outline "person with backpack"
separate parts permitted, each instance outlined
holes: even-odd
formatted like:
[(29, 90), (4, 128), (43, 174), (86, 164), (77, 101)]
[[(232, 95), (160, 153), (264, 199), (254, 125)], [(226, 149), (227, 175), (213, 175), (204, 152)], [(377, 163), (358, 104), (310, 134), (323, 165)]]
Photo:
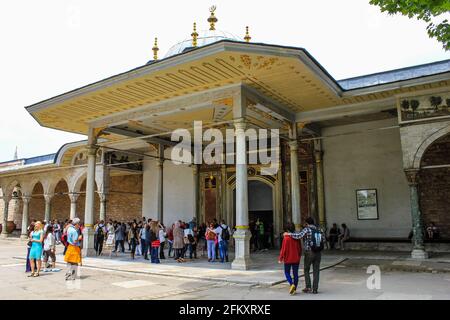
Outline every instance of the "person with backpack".
[[(293, 296), (296, 292), (297, 288), (299, 279), (298, 272), (300, 262), (301, 254), (301, 248), (300, 241), (286, 235), (283, 239), (279, 257), (278, 260), (279, 264), (284, 263), (284, 268), (285, 276), (290, 286), (289, 289), (289, 293)], [(286, 232), (295, 232), (295, 226), (290, 222), (285, 229)], [(292, 268), (293, 278), (292, 280), (291, 273)]]
[(230, 230), (228, 226), (226, 224), (224, 220), (221, 220), (221, 224), (217, 227), (215, 231), (218, 236), (219, 250), (221, 262), (224, 263), (224, 261), (228, 262), (228, 242), (230, 239)]
[(206, 229), (205, 237), (207, 242), (208, 262), (214, 262), (215, 260), (215, 244), (217, 235), (216, 232), (216, 228), (214, 227), (214, 223), (210, 223), (210, 227)]
[(105, 238), (105, 234), (107, 233), (106, 227), (103, 220), (101, 220), (94, 230), (96, 238), (95, 249), (97, 255), (101, 255)]
[[(309, 217), (305, 220), (307, 225), (299, 232), (293, 232), (285, 233), (284, 236), (288, 235), (295, 239), (303, 239), (303, 244), (305, 260), (304, 264), (305, 286), (302, 292), (316, 294), (318, 293), (319, 277), (320, 272), (321, 252), (324, 247), (325, 237), (321, 230), (315, 226), (313, 217)], [(310, 269), (312, 264), (313, 270), (313, 279), (312, 290), (311, 287)]]

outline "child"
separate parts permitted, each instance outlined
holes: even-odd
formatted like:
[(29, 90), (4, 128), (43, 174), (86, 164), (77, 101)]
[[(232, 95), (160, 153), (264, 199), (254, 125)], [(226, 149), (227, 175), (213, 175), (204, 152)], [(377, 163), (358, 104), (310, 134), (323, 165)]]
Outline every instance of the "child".
[[(285, 236), (283, 239), (282, 246), (279, 257), (279, 263), (284, 263), (284, 269), (286, 278), (290, 286), (289, 291), (291, 295), (295, 295), (298, 284), (298, 271), (300, 262), (301, 252), (301, 248), (300, 241), (288, 236)], [(285, 231), (290, 233), (295, 232), (295, 226), (291, 223), (286, 226)], [(292, 269), (294, 279), (292, 279), (291, 274), (291, 267)]]

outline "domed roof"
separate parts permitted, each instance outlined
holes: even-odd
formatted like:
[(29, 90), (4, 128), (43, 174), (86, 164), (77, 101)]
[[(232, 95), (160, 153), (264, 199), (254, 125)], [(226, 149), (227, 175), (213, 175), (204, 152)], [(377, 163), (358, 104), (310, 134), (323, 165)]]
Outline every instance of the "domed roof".
[[(223, 31), (219, 30), (204, 30), (200, 32), (199, 31), (199, 35), (197, 39), (197, 47), (201, 47), (221, 40), (226, 40), (243, 41), (243, 39), (236, 36), (228, 32)], [(164, 58), (178, 54), (182, 53), (188, 48), (193, 48), (192, 42), (192, 38), (189, 38), (178, 43), (174, 45), (169, 49)]]

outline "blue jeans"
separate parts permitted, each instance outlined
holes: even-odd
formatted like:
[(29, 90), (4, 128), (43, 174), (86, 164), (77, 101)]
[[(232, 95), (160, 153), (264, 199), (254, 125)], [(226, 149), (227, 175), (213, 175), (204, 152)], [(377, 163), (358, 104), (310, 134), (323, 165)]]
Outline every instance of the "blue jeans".
[(226, 258), (228, 261), (228, 241), (226, 240), (221, 240), (219, 243), (219, 249), (221, 261), (223, 263)]
[(212, 259), (213, 262), (215, 259), (215, 241), (213, 240), (207, 240), (207, 245), (208, 259)]
[[(289, 284), (290, 285), (294, 284), (295, 288), (297, 288), (299, 279), (298, 274), (299, 264), (284, 264), (284, 266), (285, 276)], [(292, 280), (291, 274), (290, 273), (292, 267), (292, 270), (294, 279)]]
[(158, 255), (159, 247), (152, 247), (151, 250), (151, 263), (160, 263), (159, 257)]

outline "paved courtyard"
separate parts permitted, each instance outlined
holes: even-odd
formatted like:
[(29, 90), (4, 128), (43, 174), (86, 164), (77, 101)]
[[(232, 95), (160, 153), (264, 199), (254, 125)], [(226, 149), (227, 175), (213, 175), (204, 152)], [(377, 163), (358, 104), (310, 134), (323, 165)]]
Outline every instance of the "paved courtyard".
[[(246, 273), (230, 270), (227, 264), (209, 264), (202, 259), (180, 265), (168, 259), (159, 265), (153, 265), (139, 258), (135, 261), (130, 261), (126, 256), (95, 258), (85, 259), (81, 272), (81, 279), (74, 282), (65, 282), (64, 277), (64, 264), (58, 264), (63, 270), (59, 272), (44, 273), (38, 278), (28, 278), (24, 271), (26, 248), (24, 242), (13, 239), (0, 240), (0, 299), (107, 299), (111, 300), (138, 299), (182, 299), (205, 300), (209, 299), (230, 300), (292, 299), (296, 300), (325, 299), (450, 299), (450, 273), (422, 273), (391, 271), (381, 271), (380, 289), (367, 289), (367, 279), (372, 275), (367, 273), (367, 266), (354, 266), (342, 261), (342, 255), (336, 257), (325, 254), (322, 266), (326, 269), (321, 272), (320, 291), (318, 295), (308, 295), (300, 293), (294, 296), (289, 296), (280, 265), (276, 263), (275, 252), (257, 254), (253, 255), (257, 269)], [(302, 287), (305, 281), (301, 277), (300, 282)], [(62, 263), (62, 255), (56, 259)]]

